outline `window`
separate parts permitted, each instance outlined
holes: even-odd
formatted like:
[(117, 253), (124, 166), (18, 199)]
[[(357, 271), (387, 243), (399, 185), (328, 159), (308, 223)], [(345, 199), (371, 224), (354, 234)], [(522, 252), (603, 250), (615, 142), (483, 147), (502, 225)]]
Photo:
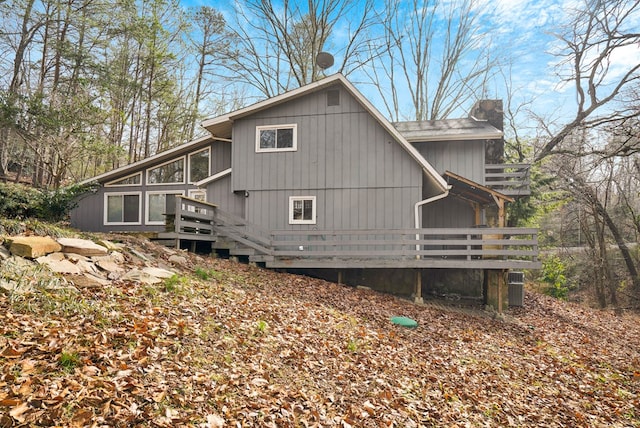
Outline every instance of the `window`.
[(297, 136), (297, 125), (293, 124), (291, 125), (263, 126), (258, 126), (256, 129), (256, 152), (294, 151), (297, 151), (297, 144), (296, 140)]
[(147, 192), (146, 197), (146, 224), (152, 225), (156, 224), (161, 225), (165, 224), (166, 215), (175, 215), (176, 205), (176, 195), (183, 195), (183, 192)]
[(104, 212), (104, 225), (115, 225), (140, 224), (140, 192), (134, 193), (105, 193)]
[[(190, 189), (188, 192), (188, 197), (200, 201), (206, 202), (206, 191), (201, 189)], [(207, 214), (207, 209), (192, 206), (188, 206), (188, 211), (196, 212), (198, 213)], [(184, 210), (184, 205), (183, 208)]]
[(183, 157), (179, 159), (174, 160), (153, 168), (147, 169), (147, 184), (183, 184), (185, 175), (184, 170), (184, 165), (185, 161)]
[(334, 90), (328, 90), (326, 94), (327, 94), (327, 106), (339, 106), (340, 104), (340, 91), (336, 89)]
[(189, 155), (189, 183), (194, 183), (206, 178), (210, 175), (210, 149), (209, 148), (193, 153)]
[(304, 196), (300, 197), (296, 196), (294, 197), (290, 197), (289, 204), (289, 224), (316, 224), (316, 196)]
[(115, 186), (132, 186), (141, 184), (141, 173), (135, 173), (137, 174), (130, 175), (120, 179), (109, 182), (105, 184), (106, 187)]

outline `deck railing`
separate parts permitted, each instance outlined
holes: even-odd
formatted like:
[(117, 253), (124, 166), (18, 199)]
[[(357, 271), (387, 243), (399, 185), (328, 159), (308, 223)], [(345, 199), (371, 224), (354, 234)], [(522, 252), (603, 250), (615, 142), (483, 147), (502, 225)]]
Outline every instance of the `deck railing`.
[(308, 265), (322, 265), (361, 266), (375, 266), (379, 261), (387, 266), (408, 267), (432, 266), (437, 267), (463, 267), (492, 265), (495, 269), (502, 265), (539, 268), (537, 229), (529, 228), (448, 228), (358, 230), (283, 230), (267, 231), (239, 217), (224, 211), (211, 204), (189, 198), (181, 197), (177, 203), (175, 219), (175, 231), (180, 239), (208, 240), (213, 241), (223, 239), (231, 240), (251, 249), (264, 260), (269, 260), (274, 267), (279, 264)]
[(527, 228), (430, 228), (424, 229), (378, 230), (352, 230), (330, 231), (311, 230), (303, 231), (273, 231), (271, 245), (273, 249), (272, 255), (279, 257), (337, 257), (362, 258), (409, 258), (422, 259), (445, 258), (468, 260), (485, 259), (537, 261), (538, 250), (537, 229)]
[(529, 173), (531, 166), (530, 164), (485, 164), (485, 185), (490, 188), (508, 196), (524, 196), (530, 194), (530, 182)]

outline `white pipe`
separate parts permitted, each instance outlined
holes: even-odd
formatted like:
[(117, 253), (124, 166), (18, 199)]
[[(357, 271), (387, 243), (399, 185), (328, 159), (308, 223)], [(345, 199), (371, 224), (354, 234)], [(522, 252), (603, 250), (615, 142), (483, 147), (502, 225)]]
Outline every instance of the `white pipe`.
[[(429, 198), (417, 202), (414, 207), (415, 211), (415, 226), (416, 230), (420, 229), (420, 223), (419, 208), (424, 205), (431, 203), (444, 198), (449, 195), (449, 191), (451, 187), (449, 186), (445, 192)], [(420, 234), (416, 232), (416, 241), (420, 241)], [(420, 244), (416, 244), (416, 251), (420, 251)], [(417, 253), (416, 258), (418, 259), (421, 257)]]

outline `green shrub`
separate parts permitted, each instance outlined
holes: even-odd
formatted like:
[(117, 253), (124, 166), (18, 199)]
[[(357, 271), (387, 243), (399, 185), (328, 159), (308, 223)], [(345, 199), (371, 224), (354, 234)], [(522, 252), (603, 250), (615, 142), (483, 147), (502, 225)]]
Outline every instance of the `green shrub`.
[(567, 279), (566, 272), (566, 267), (562, 260), (557, 256), (551, 256), (542, 261), (542, 281), (548, 285), (544, 290), (545, 293), (553, 297), (560, 299), (565, 300), (570, 289)]
[(15, 219), (23, 219), (34, 218), (50, 222), (57, 222), (65, 219), (68, 215), (70, 210), (77, 206), (78, 198), (81, 195), (95, 190), (95, 184), (81, 185), (73, 185), (51, 191), (49, 190), (41, 190), (31, 187), (19, 184), (9, 183), (0, 183), (0, 216)]

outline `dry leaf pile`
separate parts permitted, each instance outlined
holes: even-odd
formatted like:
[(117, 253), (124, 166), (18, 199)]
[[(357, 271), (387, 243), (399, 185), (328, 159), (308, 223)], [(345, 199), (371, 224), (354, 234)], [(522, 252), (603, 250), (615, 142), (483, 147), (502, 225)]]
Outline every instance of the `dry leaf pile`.
[[(385, 294), (188, 254), (191, 270), (155, 286), (119, 281), (106, 286), (56, 290), (39, 290), (18, 296), (0, 294), (0, 427), (25, 426), (167, 426), (223, 427), (250, 426), (273, 427), (335, 426), (374, 427), (464, 426), (640, 426), (640, 319), (634, 315), (619, 316), (559, 302), (529, 293), (524, 308), (511, 311), (504, 322), (480, 313), (474, 314), (432, 306), (418, 306)], [(409, 316), (420, 323), (417, 329), (407, 329), (390, 324), (391, 316)]]

